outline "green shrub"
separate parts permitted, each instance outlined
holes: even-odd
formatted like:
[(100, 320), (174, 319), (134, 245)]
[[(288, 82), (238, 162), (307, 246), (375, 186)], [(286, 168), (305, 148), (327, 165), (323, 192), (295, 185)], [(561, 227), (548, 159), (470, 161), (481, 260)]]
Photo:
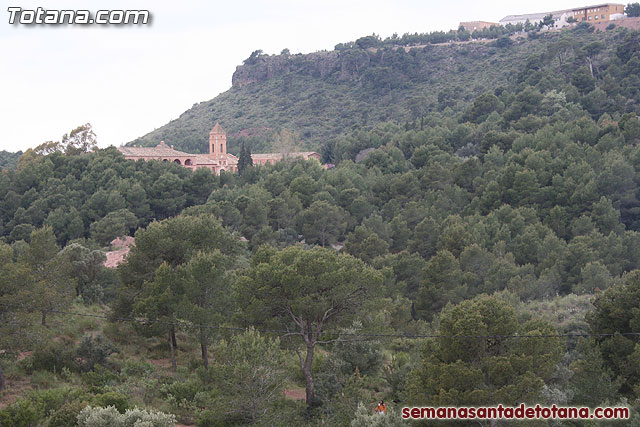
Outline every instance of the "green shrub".
[(104, 408), (87, 406), (81, 410), (77, 417), (77, 423), (78, 427), (108, 427), (112, 426), (114, 427), (122, 425), (122, 416), (115, 407), (108, 407)]
[(64, 367), (75, 370), (75, 352), (72, 346), (66, 343), (54, 342), (49, 342), (43, 346), (36, 348), (30, 357), (25, 359), (32, 359), (28, 362), (24, 362), (20, 365), (29, 373), (40, 370), (46, 370), (52, 372), (61, 372)]
[(391, 407), (388, 407), (386, 415), (372, 414), (370, 409), (368, 409), (363, 405), (359, 403), (354, 419), (350, 422), (351, 427), (396, 427), (405, 426), (406, 422), (401, 418), (399, 413), (395, 412)]
[(93, 393), (100, 393), (104, 392), (105, 387), (116, 385), (119, 381), (118, 375), (106, 368), (96, 364), (93, 371), (82, 374), (82, 382), (89, 386), (89, 391)]
[(195, 371), (199, 368), (202, 367), (202, 359), (193, 355), (188, 359), (187, 363), (187, 367), (191, 372)]
[(166, 384), (161, 387), (161, 392), (171, 400), (173, 400), (179, 403), (184, 401), (189, 402), (193, 401), (197, 393), (201, 390), (201, 386), (200, 382), (193, 380), (182, 382), (177, 382), (170, 384)]
[(17, 360), (16, 366), (23, 371), (28, 374), (30, 374), (34, 371), (33, 366), (33, 359), (32, 355), (29, 356), (24, 358), (18, 361)]
[(33, 403), (33, 404), (42, 415), (46, 417), (55, 412), (65, 404), (69, 402), (82, 400), (83, 396), (83, 391), (78, 388), (62, 387), (64, 388), (59, 388), (44, 390), (38, 390), (30, 392), (27, 396), (27, 399)]
[(72, 371), (77, 371), (86, 372), (94, 369), (95, 365), (106, 365), (109, 356), (118, 350), (109, 340), (100, 335), (95, 337), (85, 336), (75, 349), (71, 343), (61, 342), (50, 342), (42, 346), (35, 349), (30, 357), (24, 359), (20, 363), (21, 368), (30, 373), (40, 370), (44, 370), (59, 373), (65, 368)]
[(224, 420), (221, 419), (219, 415), (217, 415), (214, 411), (204, 410), (200, 415), (196, 423), (197, 427), (221, 427), (227, 425)]
[(33, 403), (26, 399), (21, 399), (13, 404), (1, 410), (0, 411), (0, 426), (23, 427), (35, 427), (43, 418)]
[(129, 360), (124, 363), (121, 370), (121, 374), (126, 377), (139, 377), (146, 376), (152, 374), (155, 370), (154, 365), (148, 362), (144, 361)]
[(107, 393), (98, 394), (94, 396), (90, 403), (93, 405), (103, 407), (114, 406), (121, 414), (131, 407), (130, 402), (128, 397), (123, 394), (116, 392), (105, 392)]
[(148, 411), (136, 408), (127, 411), (123, 414), (119, 413), (115, 407), (111, 406), (105, 408), (88, 406), (81, 410), (77, 418), (77, 423), (78, 427), (174, 427), (176, 422), (175, 416), (171, 414), (167, 414), (157, 411)]
[(30, 383), (39, 389), (43, 389), (50, 388), (56, 383), (57, 379), (56, 375), (54, 373), (44, 370), (39, 370), (31, 374)]
[(214, 410), (204, 410), (196, 422), (197, 427), (222, 427), (232, 425), (245, 425), (248, 420), (247, 420), (238, 414), (226, 414), (222, 411)]
[(102, 292), (102, 301), (107, 303), (115, 299), (117, 292), (116, 290), (119, 282), (119, 278), (115, 269), (108, 268), (104, 268), (99, 271), (97, 278), (97, 281), (101, 288)]
[[(39, 390), (32, 391), (24, 398), (20, 399), (13, 404), (0, 411), (0, 426), (22, 427), (33, 426), (40, 426), (47, 417), (54, 414), (62, 408), (63, 406), (72, 402), (78, 402), (83, 396), (82, 390), (75, 388), (57, 388), (59, 389)], [(65, 425), (57, 423), (56, 426)]]
[(197, 376), (203, 385), (207, 385), (211, 384), (219, 377), (219, 373), (214, 370), (216, 369), (210, 368), (207, 369), (203, 366), (199, 366), (195, 371)]
[[(104, 335), (113, 342), (122, 345), (135, 345), (139, 336), (139, 335), (135, 333), (133, 326), (125, 322), (109, 322), (104, 326), (103, 331)], [(138, 354), (139, 348), (135, 348), (135, 353)]]
[(101, 365), (106, 366), (108, 357), (113, 353), (119, 350), (107, 339), (101, 335), (95, 336), (97, 337), (85, 336), (76, 349), (76, 354), (79, 359), (78, 364), (78, 369), (84, 372), (93, 370), (96, 365)]
[[(379, 341), (367, 340), (363, 340), (357, 341), (349, 339), (349, 335), (346, 335), (345, 341), (339, 341), (335, 344), (334, 351), (334, 356), (346, 362), (344, 374), (352, 374), (357, 368), (361, 374), (371, 375), (377, 373), (383, 364), (383, 357)], [(354, 321), (350, 327), (344, 328), (341, 331), (346, 334), (356, 334), (362, 331), (363, 327), (361, 321)]]
[(76, 401), (68, 402), (63, 405), (51, 415), (46, 425), (48, 427), (67, 427), (76, 425), (77, 418), (82, 409), (87, 406), (87, 402)]

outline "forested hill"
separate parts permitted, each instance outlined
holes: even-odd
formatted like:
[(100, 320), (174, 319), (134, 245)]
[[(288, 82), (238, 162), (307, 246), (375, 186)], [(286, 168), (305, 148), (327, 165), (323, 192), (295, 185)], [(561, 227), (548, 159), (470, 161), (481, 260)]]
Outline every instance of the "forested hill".
[[(596, 118), (605, 110), (625, 112), (636, 108), (635, 93), (622, 93), (619, 88), (623, 80), (636, 79), (639, 72), (622, 67), (631, 58), (629, 30), (617, 28), (598, 33), (587, 25), (559, 32), (529, 31), (476, 42), (432, 43), (442, 41), (443, 37), (407, 37), (383, 40), (370, 36), (353, 43), (338, 45), (334, 51), (291, 55), (285, 50), (281, 55), (268, 55), (256, 50), (233, 74), (233, 88), (213, 99), (196, 104), (176, 119), (129, 144), (155, 145), (161, 140), (169, 141), (179, 149), (191, 152), (201, 152), (207, 148), (206, 139), (213, 122), (221, 122), (229, 134), (230, 152), (237, 152), (240, 139), (248, 137), (254, 153), (271, 147), (275, 131), (284, 128), (297, 134), (302, 147), (321, 151), (324, 144), (358, 127), (370, 127), (380, 122), (391, 121), (404, 125), (428, 112), (439, 111), (449, 115), (463, 112), (479, 96), (489, 91), (498, 95), (505, 107), (528, 86), (532, 86), (535, 95), (546, 94), (552, 89), (563, 93), (567, 102), (579, 104)], [(451, 31), (444, 39), (467, 38)], [(637, 91), (638, 82), (627, 85)], [(485, 34), (486, 37), (496, 37), (500, 34)], [(420, 46), (397, 46), (412, 43)]]
[(3, 150), (0, 153), (0, 169), (12, 168), (16, 166), (18, 158), (22, 155), (21, 150), (15, 153)]
[[(202, 148), (195, 144), (217, 119), (233, 133), (250, 127), (282, 127), (317, 145), (334, 168), (299, 159), (214, 175), (206, 167), (193, 171), (172, 162), (127, 160), (115, 147), (94, 151), (95, 136), (87, 123), (56, 141), (27, 150), (0, 179), (0, 391), (0, 426), (61, 426), (132, 425), (134, 415), (145, 425), (247, 426), (266, 425), (406, 426), (397, 414), (403, 406), (557, 406), (630, 408), (632, 419), (619, 425), (640, 425), (640, 107), (640, 33), (616, 28), (597, 35), (587, 25), (561, 33), (530, 32), (522, 41), (502, 36), (491, 42), (421, 48), (406, 53), (373, 36), (316, 56), (265, 56), (256, 51), (236, 73), (234, 88), (207, 104), (201, 104), (156, 135), (187, 150)], [(102, 263), (114, 237), (135, 235), (135, 244), (115, 271)], [(389, 404), (386, 418), (370, 411), (381, 399)], [(254, 152), (271, 142), (266, 136), (252, 138)], [(557, 420), (540, 420), (540, 426), (555, 426)]]

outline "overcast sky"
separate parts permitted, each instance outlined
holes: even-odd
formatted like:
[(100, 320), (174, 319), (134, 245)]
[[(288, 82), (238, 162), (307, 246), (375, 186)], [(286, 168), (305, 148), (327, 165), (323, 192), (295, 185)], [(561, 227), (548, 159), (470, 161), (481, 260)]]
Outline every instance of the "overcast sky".
[[(475, 20), (497, 21), (508, 14), (542, 12), (586, 5), (578, 1), (544, 0), (521, 2), (501, 0), (489, 2), (470, 1), (382, 0), (238, 0), (234, 1), (198, 0), (167, 1), (161, 0), (43, 0), (6, 0), (0, 14), (0, 76), (3, 88), (0, 97), (1, 150), (18, 151), (33, 147), (47, 140), (57, 140), (76, 126), (90, 122), (96, 132), (100, 146), (121, 145), (165, 124), (196, 103), (210, 99), (230, 88), (232, 74), (237, 66), (257, 48), (271, 55), (287, 48), (293, 53), (307, 53), (320, 50), (331, 50), (338, 43), (351, 41), (374, 32), (384, 38), (394, 34), (456, 29), (460, 21)], [(124, 26), (80, 26), (10, 25), (8, 8), (13, 6), (31, 9), (41, 6), (51, 9), (87, 9), (93, 12), (102, 9), (148, 9), (152, 16), (152, 25)]]

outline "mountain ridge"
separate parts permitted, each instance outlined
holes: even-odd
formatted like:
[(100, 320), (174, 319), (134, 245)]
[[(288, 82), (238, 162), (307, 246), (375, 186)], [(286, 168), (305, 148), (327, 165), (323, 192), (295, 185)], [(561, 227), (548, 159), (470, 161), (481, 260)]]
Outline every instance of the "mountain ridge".
[(571, 33), (583, 43), (604, 40), (611, 46), (618, 32), (593, 33), (582, 29), (550, 33), (529, 33), (528, 37), (501, 37), (495, 40), (466, 43), (430, 44), (420, 47), (396, 46), (377, 40), (378, 47), (359, 41), (355, 44), (337, 45), (335, 50), (292, 55), (285, 51), (278, 55), (267, 55), (258, 50), (237, 67), (232, 77), (232, 88), (212, 99), (198, 103), (167, 124), (129, 143), (146, 146), (153, 146), (164, 140), (184, 151), (199, 153), (206, 151), (208, 131), (215, 122), (220, 122), (229, 134), (229, 151), (236, 154), (243, 140), (255, 152), (270, 151), (278, 130), (285, 128), (297, 135), (300, 148), (319, 151), (328, 143), (346, 135), (357, 128), (366, 128), (381, 122), (390, 121), (403, 124), (425, 115), (408, 104), (412, 97), (424, 98), (422, 109), (429, 111), (442, 111), (449, 107), (451, 115), (463, 112), (476, 97), (500, 87), (514, 87), (539, 70), (535, 62), (544, 62), (554, 45)]

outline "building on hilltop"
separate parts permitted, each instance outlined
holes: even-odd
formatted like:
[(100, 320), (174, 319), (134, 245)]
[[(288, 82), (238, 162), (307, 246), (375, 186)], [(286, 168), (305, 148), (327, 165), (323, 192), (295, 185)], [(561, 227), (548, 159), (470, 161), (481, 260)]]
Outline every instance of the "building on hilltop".
[(625, 6), (622, 4), (609, 3), (574, 9), (567, 11), (578, 21), (594, 22), (597, 21), (605, 21), (618, 19), (624, 16), (624, 10)]
[(470, 32), (476, 31), (481, 31), (485, 29), (489, 29), (493, 26), (497, 26), (501, 25), (498, 23), (483, 21), (468, 21), (466, 22), (460, 22), (459, 27), (464, 27), (464, 29)]
[(527, 21), (532, 24), (535, 25), (542, 21), (544, 17), (550, 13), (531, 13), (533, 14), (509, 15), (503, 18), (499, 21), (500, 25), (504, 26), (509, 25), (526, 24)]
[(562, 28), (570, 24), (568, 21), (572, 14), (570, 10), (560, 11), (519, 15), (510, 15), (500, 20), (500, 24), (504, 26), (510, 24), (514, 25), (521, 24), (526, 24), (528, 22), (533, 25), (538, 25), (546, 16), (551, 15), (554, 21), (553, 28)]
[[(207, 168), (217, 175), (223, 171), (238, 172), (238, 158), (231, 154), (227, 153), (226, 133), (217, 122), (209, 134), (209, 154), (193, 154), (179, 151), (174, 149), (173, 145), (169, 146), (163, 141), (155, 147), (140, 147), (136, 146), (130, 147), (124, 146), (117, 149), (129, 160), (157, 160), (175, 163), (193, 170), (201, 168)], [(315, 152), (293, 152), (289, 153), (273, 153), (251, 154), (253, 165), (273, 164), (284, 159), (292, 158), (315, 159), (320, 161), (321, 155)]]
[(527, 21), (534, 25), (538, 24), (548, 15), (552, 15), (554, 22), (554, 28), (561, 28), (568, 25), (568, 20), (572, 18), (579, 22), (593, 22), (606, 21), (618, 19), (624, 16), (624, 4), (607, 3), (596, 5), (555, 11), (551, 12), (516, 15), (510, 15), (505, 17), (499, 21), (500, 25), (506, 25), (510, 24), (514, 25), (521, 24), (525, 24)]
[(228, 154), (226, 150), (226, 134), (220, 125), (217, 122), (209, 134), (209, 154), (194, 154), (182, 152), (174, 149), (173, 145), (169, 146), (163, 141), (155, 147), (118, 147), (118, 149), (128, 160), (157, 160), (173, 162), (193, 170), (201, 168), (206, 168), (218, 175), (223, 171), (232, 171), (237, 172), (237, 164), (238, 158), (232, 154)]

